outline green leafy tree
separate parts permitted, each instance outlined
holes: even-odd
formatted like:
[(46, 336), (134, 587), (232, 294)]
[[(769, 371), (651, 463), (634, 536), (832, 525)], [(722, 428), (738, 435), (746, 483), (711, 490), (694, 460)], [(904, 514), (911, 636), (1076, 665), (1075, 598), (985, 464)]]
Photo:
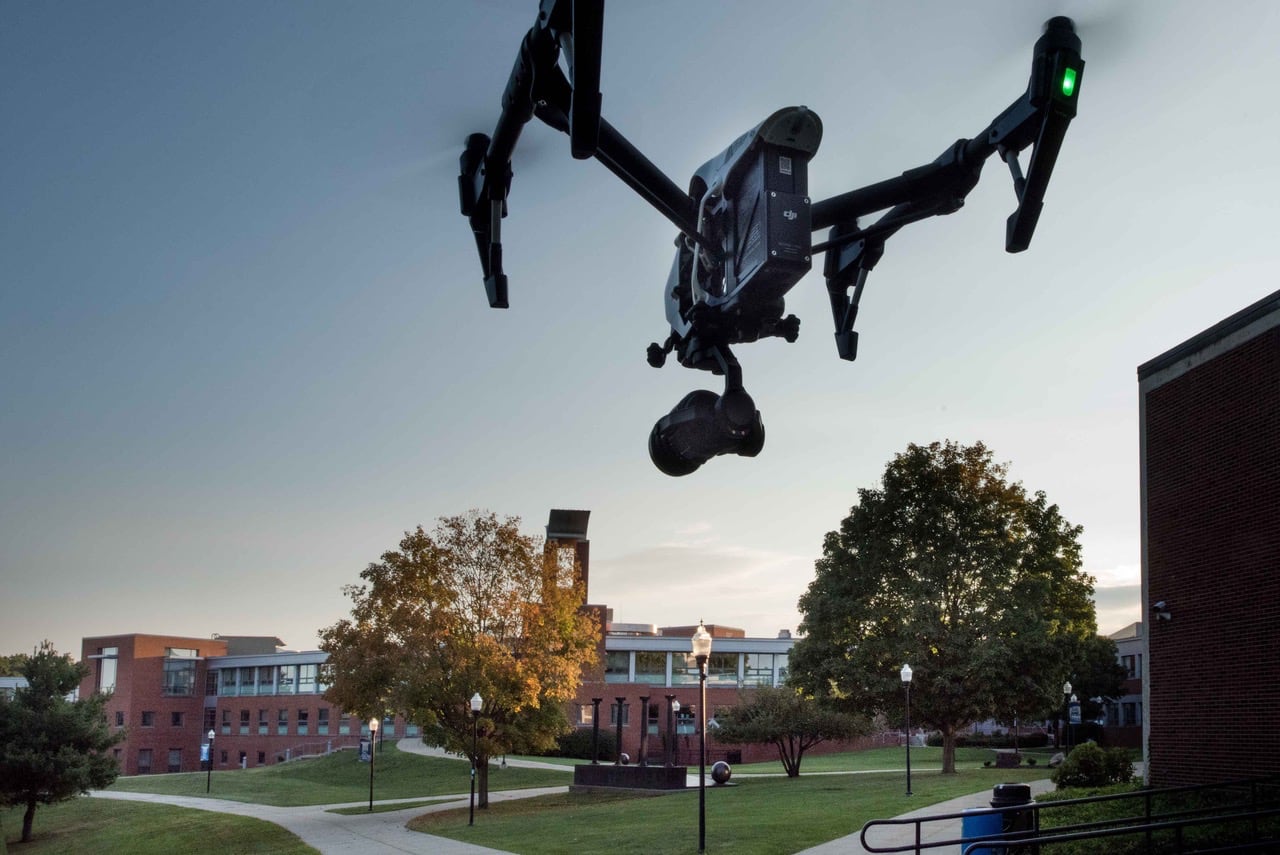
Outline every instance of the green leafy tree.
[(887, 465), (880, 487), (859, 489), (859, 501), (837, 531), (827, 533), (814, 580), (800, 601), (802, 637), (793, 649), (791, 681), (825, 701), (859, 711), (878, 710), (901, 722), (905, 693), (898, 674), (903, 663), (912, 665), (911, 720), (942, 732), (944, 773), (954, 772), (955, 735), (960, 728), (997, 710), (1038, 712), (1049, 702), (1066, 673), (1062, 652), (1096, 631), (1091, 578), (1081, 571), (1079, 527), (1070, 525), (1040, 491), (1030, 497), (1020, 484), (1007, 482), (1007, 471), (981, 443), (965, 446), (949, 442), (910, 446)]
[(7, 656), (0, 656), (0, 676), (8, 676), (13, 677), (22, 675), (22, 669), (30, 658), (29, 654), (21, 653)]
[(718, 727), (710, 731), (715, 741), (724, 744), (771, 744), (775, 746), (788, 777), (799, 777), (802, 759), (806, 750), (824, 741), (850, 739), (866, 733), (870, 726), (867, 718), (819, 706), (815, 700), (787, 687), (761, 687), (731, 709), (719, 711), (716, 716)]
[(108, 750), (125, 736), (119, 732), (112, 734), (106, 724), (104, 708), (107, 696), (99, 694), (73, 701), (66, 698), (73, 693), (89, 669), (60, 654), (46, 641), (24, 664), (21, 675), (29, 682), (27, 687), (17, 689), (12, 698), (0, 697), (0, 804), (25, 807), (21, 841), (30, 842), (34, 817), (38, 806), (56, 803), (111, 784), (118, 774), (117, 764)]
[[(431, 534), (419, 527), (360, 574), (364, 583), (345, 588), (353, 602), (352, 615), (321, 631), (321, 648), (329, 654), (325, 668), (328, 700), (364, 717), (399, 712), (422, 727), (423, 739), (476, 762), (480, 806), (488, 804), (488, 758), (500, 754), (545, 752), (568, 727), (564, 704), (574, 697), (584, 668), (595, 663), (601, 627), (581, 609), (585, 597), (575, 568), (542, 549), (542, 540), (519, 533), (519, 520), (473, 510), (465, 515), (440, 519)], [(468, 702), (478, 692), (484, 703), (475, 721)], [(473, 754), (473, 725), (479, 735)]]

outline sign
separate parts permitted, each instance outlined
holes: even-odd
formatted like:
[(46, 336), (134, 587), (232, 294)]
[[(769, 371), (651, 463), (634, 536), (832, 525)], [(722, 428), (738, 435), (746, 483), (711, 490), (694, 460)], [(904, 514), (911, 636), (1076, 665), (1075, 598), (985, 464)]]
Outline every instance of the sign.
[(371, 762), (371, 741), (367, 738), (361, 738), (359, 742), (358, 751), (358, 756), (359, 762)]
[(210, 743), (202, 743), (200, 751), (200, 762), (209, 762), (210, 758), (209, 756), (210, 748)]
[(1074, 702), (1069, 705), (1069, 723), (1073, 725), (1077, 725), (1082, 723), (1081, 710), (1081, 706), (1078, 702)]

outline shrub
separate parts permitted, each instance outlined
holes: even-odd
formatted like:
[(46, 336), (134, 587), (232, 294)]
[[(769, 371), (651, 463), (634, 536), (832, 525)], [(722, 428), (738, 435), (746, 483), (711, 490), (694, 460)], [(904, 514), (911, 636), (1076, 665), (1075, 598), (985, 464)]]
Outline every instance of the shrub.
[[(552, 752), (552, 756), (589, 760), (593, 758), (592, 745), (592, 728), (577, 728), (557, 738), (557, 748)], [(615, 738), (613, 733), (602, 728), (599, 733), (599, 760), (612, 762), (616, 757)]]
[(1130, 782), (1133, 777), (1131, 761), (1127, 750), (1118, 748), (1104, 749), (1093, 743), (1086, 743), (1073, 749), (1060, 766), (1051, 773), (1051, 778), (1059, 790), (1074, 787), (1102, 787)]

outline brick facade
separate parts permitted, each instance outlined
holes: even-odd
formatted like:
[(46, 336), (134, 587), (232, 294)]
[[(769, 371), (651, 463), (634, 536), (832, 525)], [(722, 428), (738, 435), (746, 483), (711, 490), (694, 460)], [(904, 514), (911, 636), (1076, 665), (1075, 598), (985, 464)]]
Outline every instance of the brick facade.
[(1280, 295), (1279, 291), (1139, 368), (1142, 489), (1144, 622), (1147, 628), (1147, 679), (1144, 684), (1145, 744), (1149, 782), (1156, 785), (1208, 782), (1250, 776), (1258, 771), (1258, 760), (1280, 755), (1280, 554)]

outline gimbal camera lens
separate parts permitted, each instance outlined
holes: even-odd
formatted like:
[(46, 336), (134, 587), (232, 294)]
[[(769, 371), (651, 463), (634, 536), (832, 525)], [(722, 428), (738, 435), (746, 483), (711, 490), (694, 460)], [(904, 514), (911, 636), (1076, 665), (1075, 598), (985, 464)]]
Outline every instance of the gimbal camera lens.
[(677, 477), (692, 473), (713, 456), (731, 453), (752, 458), (762, 450), (765, 435), (762, 420), (751, 398), (744, 390), (738, 389), (721, 396), (707, 390), (697, 390), (685, 396), (669, 413), (657, 421), (649, 437), (650, 456), (656, 467), (666, 474)]

